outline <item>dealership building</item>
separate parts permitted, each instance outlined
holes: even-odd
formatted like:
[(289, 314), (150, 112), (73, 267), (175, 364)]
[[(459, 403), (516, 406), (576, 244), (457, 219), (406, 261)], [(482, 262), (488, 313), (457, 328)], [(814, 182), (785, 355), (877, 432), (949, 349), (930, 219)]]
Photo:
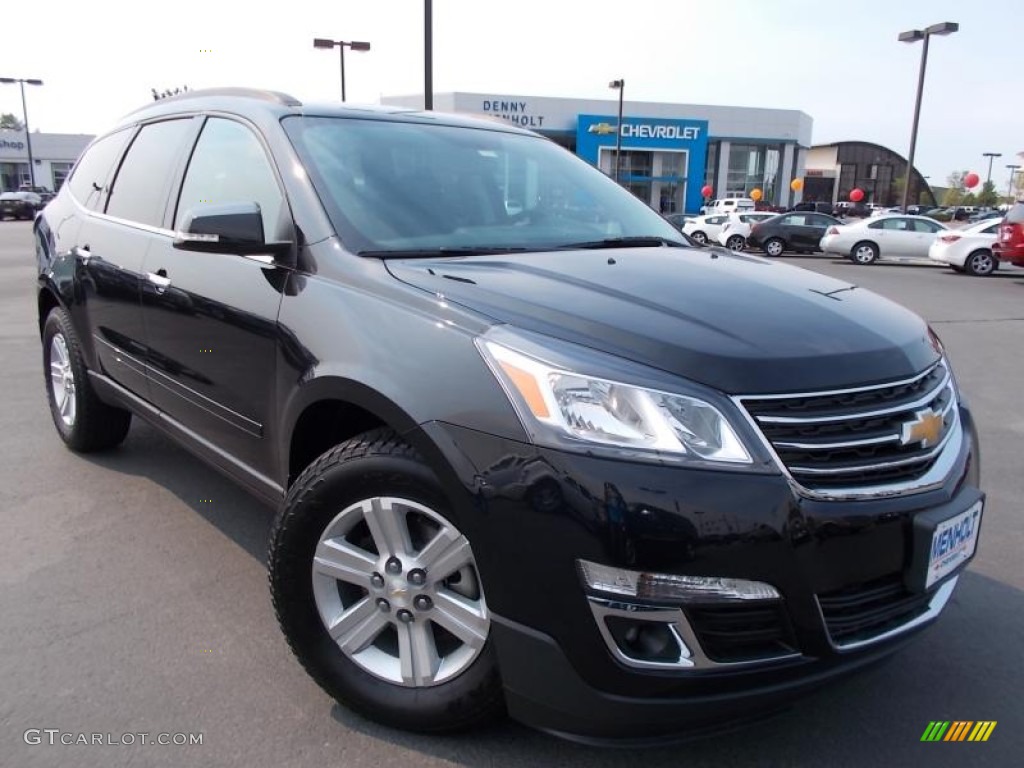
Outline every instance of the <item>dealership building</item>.
[[(34, 132), (30, 135), (34, 172), (35, 186), (57, 191), (69, 173), (75, 161), (92, 139), (92, 135), (76, 134), (58, 134)], [(13, 191), (30, 184), (28, 142), (25, 131), (0, 130), (0, 192)]]
[[(716, 197), (749, 196), (752, 190), (760, 188), (765, 202), (786, 207), (795, 201), (789, 184), (794, 178), (803, 177), (807, 149), (811, 146), (812, 118), (802, 111), (721, 106), (625, 101), (618, 138), (618, 101), (454, 92), (434, 95), (435, 110), (490, 116), (543, 134), (608, 173), (613, 175), (617, 137), (621, 142), (618, 179), (635, 194), (661, 213), (696, 212), (702, 203), (701, 188), (710, 184)], [(382, 97), (383, 104), (422, 108), (423, 95)]]

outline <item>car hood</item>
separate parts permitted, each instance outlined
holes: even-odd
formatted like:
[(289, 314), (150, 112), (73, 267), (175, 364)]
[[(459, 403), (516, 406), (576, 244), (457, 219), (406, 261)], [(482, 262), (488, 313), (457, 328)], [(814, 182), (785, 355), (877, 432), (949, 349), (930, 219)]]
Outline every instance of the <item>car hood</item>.
[(898, 305), (862, 288), (815, 273), (753, 256), (711, 250), (654, 247), (610, 250), (568, 251), (436, 259), (390, 259), (386, 263), (392, 275), (403, 282), (446, 298), (502, 323), (594, 348), (735, 394), (787, 392), (839, 388), (913, 376), (939, 357), (924, 320)]

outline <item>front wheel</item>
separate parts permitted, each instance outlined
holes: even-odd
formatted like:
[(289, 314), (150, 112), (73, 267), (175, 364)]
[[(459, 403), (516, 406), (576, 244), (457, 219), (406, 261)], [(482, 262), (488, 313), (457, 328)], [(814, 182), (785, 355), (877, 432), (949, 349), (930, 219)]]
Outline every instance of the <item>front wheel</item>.
[(991, 275), (997, 269), (997, 261), (989, 250), (978, 250), (969, 255), (964, 264), (964, 271), (970, 275), (982, 277)]
[(43, 333), (43, 364), (50, 410), (57, 431), (64, 443), (72, 450), (83, 453), (113, 448), (123, 441), (129, 430), (131, 419), (130, 412), (110, 406), (100, 400), (93, 390), (82, 355), (80, 344), (68, 314), (64, 309), (59, 307), (52, 310), (45, 321)]
[(771, 238), (764, 243), (764, 250), (767, 255), (771, 257), (778, 257), (782, 255), (785, 249), (785, 244), (780, 238)]
[(869, 265), (877, 261), (879, 254), (877, 246), (869, 242), (863, 242), (857, 244), (853, 249), (851, 253), (851, 258), (855, 263), (863, 265)]
[(311, 676), (335, 699), (370, 718), (395, 727), (427, 732), (463, 730), (495, 718), (505, 709), (490, 631), (490, 616), (470, 542), (456, 526), (437, 479), (414, 449), (389, 430), (379, 429), (340, 444), (320, 457), (295, 481), (274, 524), (269, 551), (270, 584), (277, 617), (292, 650)]
[(702, 231), (697, 231), (689, 235), (693, 240), (702, 245), (706, 245), (708, 241), (706, 234)]
[(736, 252), (744, 250), (745, 246), (745, 238), (738, 235), (728, 237), (726, 244), (727, 248)]

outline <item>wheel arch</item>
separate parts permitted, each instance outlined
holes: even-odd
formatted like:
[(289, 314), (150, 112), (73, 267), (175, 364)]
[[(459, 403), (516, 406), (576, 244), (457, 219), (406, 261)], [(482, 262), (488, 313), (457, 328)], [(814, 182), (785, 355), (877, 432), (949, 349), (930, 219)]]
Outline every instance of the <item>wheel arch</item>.
[(417, 450), (444, 485), (454, 479), (449, 465), (443, 454), (417, 422), (399, 405), (367, 384), (348, 378), (330, 375), (318, 378), (304, 384), (286, 404), (282, 421), (282, 440), (280, 452), (280, 474), (286, 488), (290, 487), (306, 467), (326, 451), (338, 444), (374, 428), (385, 427), (393, 430)]
[(852, 260), (858, 248), (863, 245), (869, 245), (873, 247), (875, 252), (875, 258), (876, 260), (881, 257), (881, 250), (878, 243), (869, 238), (863, 238), (856, 241), (851, 247), (849, 252), (849, 256)]

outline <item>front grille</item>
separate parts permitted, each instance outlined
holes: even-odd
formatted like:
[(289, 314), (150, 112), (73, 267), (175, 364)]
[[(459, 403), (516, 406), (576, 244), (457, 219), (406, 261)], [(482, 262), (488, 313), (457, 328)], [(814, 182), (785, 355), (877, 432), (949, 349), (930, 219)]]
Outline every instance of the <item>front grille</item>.
[(775, 658), (796, 653), (796, 644), (792, 628), (781, 602), (753, 605), (736, 605), (689, 607), (685, 609), (686, 616), (706, 656), (713, 661), (723, 663)]
[[(791, 474), (803, 487), (815, 490), (863, 487), (913, 480), (923, 476), (935, 462), (953, 431), (957, 420), (956, 399), (951, 376), (945, 362), (940, 362), (924, 373), (912, 379), (889, 384), (832, 392), (741, 398), (742, 402)], [(941, 416), (941, 425), (933, 431), (928, 430), (930, 420)]]
[(817, 599), (830, 636), (836, 645), (843, 645), (875, 637), (909, 622), (926, 612), (932, 597), (931, 593), (914, 594), (907, 591), (898, 575), (894, 575), (828, 593), (818, 595)]

